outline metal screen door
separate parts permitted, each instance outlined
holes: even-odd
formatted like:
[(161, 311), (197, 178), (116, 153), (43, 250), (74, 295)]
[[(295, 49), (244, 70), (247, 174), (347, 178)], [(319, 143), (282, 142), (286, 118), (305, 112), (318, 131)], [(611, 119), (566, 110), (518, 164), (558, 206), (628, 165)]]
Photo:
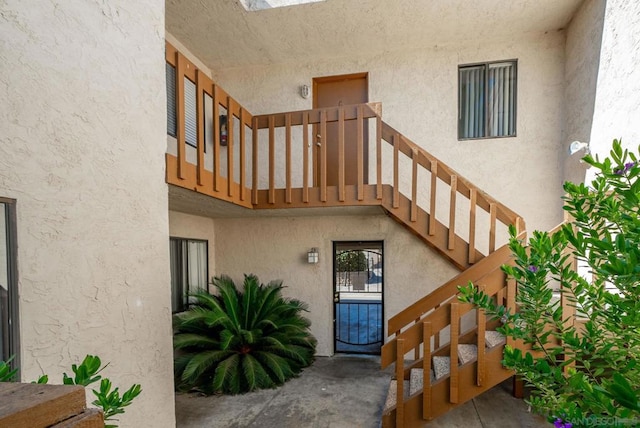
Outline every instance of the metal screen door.
[(383, 242), (334, 242), (334, 324), (335, 352), (379, 354), (383, 341)]

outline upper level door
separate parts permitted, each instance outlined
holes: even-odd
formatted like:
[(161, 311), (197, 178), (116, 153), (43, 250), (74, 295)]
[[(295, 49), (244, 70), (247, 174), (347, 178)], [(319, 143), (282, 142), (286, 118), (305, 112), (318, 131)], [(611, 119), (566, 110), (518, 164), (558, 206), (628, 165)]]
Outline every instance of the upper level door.
[[(364, 103), (368, 102), (368, 73), (313, 78), (313, 107), (317, 108)], [(345, 185), (357, 185), (357, 128), (355, 120), (345, 122)], [(338, 145), (338, 122), (327, 123), (327, 186), (338, 186), (338, 158), (339, 154)], [(314, 153), (315, 164), (314, 171), (314, 178), (317, 186), (320, 182), (320, 146), (316, 145)], [(368, 183), (368, 146), (364, 143), (363, 152), (364, 183)], [(316, 142), (320, 141), (320, 136), (319, 126), (315, 130)], [(366, 125), (364, 131), (364, 142), (368, 141)]]

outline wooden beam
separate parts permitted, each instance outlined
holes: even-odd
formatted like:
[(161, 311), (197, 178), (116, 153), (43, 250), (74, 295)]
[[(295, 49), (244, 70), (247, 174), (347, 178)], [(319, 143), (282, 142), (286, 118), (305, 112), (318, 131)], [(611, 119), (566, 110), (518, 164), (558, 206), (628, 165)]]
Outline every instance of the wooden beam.
[(257, 120), (255, 117), (252, 121), (252, 203), (257, 205), (258, 201), (258, 172), (259, 170), (258, 165), (259, 161), (258, 152), (258, 137)]
[(303, 110), (277, 113), (273, 114), (257, 115), (259, 129), (268, 128), (268, 117), (274, 117), (275, 121), (274, 124), (276, 128), (285, 126), (284, 120), (285, 114), (291, 114), (291, 126), (298, 126), (302, 124), (303, 120), (302, 118), (305, 113), (308, 115), (309, 124), (319, 124), (323, 120), (321, 119), (323, 112), (326, 116), (326, 122), (339, 122), (339, 109), (342, 108), (345, 114), (344, 121), (357, 120), (357, 113), (359, 106), (362, 106), (364, 118), (375, 118), (378, 114), (375, 107), (381, 103), (364, 103), (362, 104), (357, 104), (332, 107), (326, 107), (308, 110)]
[(275, 135), (274, 118), (270, 116), (269, 123), (269, 203), (273, 204), (275, 201)]
[(200, 70), (196, 70), (196, 108), (197, 130), (197, 185), (204, 185), (203, 178), (205, 166), (204, 163), (204, 154), (205, 140), (204, 138), (205, 128), (204, 100), (203, 91), (206, 84), (203, 78), (204, 76)]
[(285, 186), (285, 203), (291, 203), (291, 188), (292, 184), (291, 179), (292, 170), (291, 151), (291, 118), (289, 113), (285, 117), (285, 176), (286, 181)]
[(309, 152), (310, 148), (309, 139), (309, 131), (308, 114), (304, 114), (303, 117), (303, 191), (302, 198), (303, 202), (309, 202)]
[[(486, 356), (485, 358), (486, 350), (485, 336), (486, 328), (486, 317), (484, 309), (477, 308), (476, 311), (477, 333), (477, 373), (476, 386), (482, 387), (486, 379)], [(484, 292), (484, 286), (480, 286), (480, 291)]]
[(345, 184), (345, 122), (344, 108), (340, 105), (338, 112), (338, 189), (339, 201), (344, 202)]
[(327, 201), (327, 132), (327, 115), (326, 110), (322, 110), (320, 117), (320, 133), (321, 137), (320, 156), (320, 179), (321, 199), (322, 203)]
[(406, 342), (402, 339), (397, 339), (396, 369), (397, 390), (396, 401), (396, 427), (404, 427), (404, 359), (405, 351), (404, 346)]
[(431, 179), (430, 192), (430, 201), (429, 222), (428, 233), (431, 237), (435, 234), (436, 224), (436, 196), (437, 182), (438, 160), (432, 159), (430, 166)]
[(412, 189), (411, 206), (410, 221), (414, 223), (417, 219), (417, 186), (418, 164), (417, 160), (418, 156), (418, 151), (413, 149), (412, 154), (412, 181), (411, 183)]
[(240, 164), (240, 194), (239, 196), (241, 201), (245, 201), (246, 173), (246, 164), (245, 160), (246, 154), (245, 148), (246, 144), (246, 123), (245, 112), (244, 108), (240, 108), (240, 145), (239, 150)]
[(376, 119), (376, 174), (377, 196), (378, 199), (382, 199), (383, 195), (382, 184), (382, 121), (379, 115)]
[(221, 145), (220, 136), (220, 98), (219, 93), (220, 91), (216, 84), (213, 88), (213, 124), (214, 122), (213, 131), (214, 142), (213, 157), (213, 187), (216, 192), (220, 190), (220, 143)]
[(364, 120), (363, 107), (360, 105), (357, 112), (357, 164), (357, 196), (358, 200), (363, 200), (364, 196)]
[(470, 204), (469, 227), (469, 235), (468, 240), (469, 246), (468, 259), (470, 264), (475, 263), (475, 256), (476, 248), (475, 250), (476, 228), (476, 204), (477, 190), (472, 188), (470, 195)]
[(423, 322), (423, 407), (423, 419), (428, 420), (432, 420), (432, 412), (431, 393), (432, 395), (431, 386), (431, 367), (432, 357), (431, 348), (432, 326), (430, 322)]
[(228, 97), (227, 103), (229, 107), (228, 111), (227, 120), (227, 191), (229, 197), (233, 197), (234, 169), (234, 125), (235, 121), (233, 115), (229, 113), (234, 105), (233, 99), (230, 97)]
[(454, 246), (455, 240), (456, 210), (457, 190), (457, 176), (451, 176), (450, 198), (449, 219), (449, 223), (448, 227), (449, 231), (448, 242), (448, 249), (452, 250), (456, 247)]
[(393, 194), (393, 208), (399, 208), (399, 154), (400, 138), (400, 134), (395, 134), (393, 138)]
[(490, 203), (490, 221), (489, 244), (489, 254), (494, 252), (496, 247), (496, 225), (497, 207), (495, 203)]
[(450, 304), (450, 315), (451, 319), (450, 330), (450, 390), (449, 402), (453, 403), (458, 403), (459, 391), (458, 360), (458, 340), (460, 332), (460, 324), (459, 303), (455, 302)]

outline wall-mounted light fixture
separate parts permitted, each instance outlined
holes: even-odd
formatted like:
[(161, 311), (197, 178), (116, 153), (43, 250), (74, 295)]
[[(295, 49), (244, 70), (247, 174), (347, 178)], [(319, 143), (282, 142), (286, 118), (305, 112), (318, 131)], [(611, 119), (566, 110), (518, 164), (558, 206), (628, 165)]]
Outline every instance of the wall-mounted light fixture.
[(585, 155), (591, 154), (590, 153), (590, 148), (589, 143), (582, 142), (578, 141), (573, 141), (570, 145), (568, 151), (569, 154), (572, 155), (583, 149), (585, 150)]
[(307, 254), (307, 260), (309, 264), (314, 264), (318, 263), (319, 259), (319, 256), (318, 249), (314, 247), (309, 250)]
[(305, 99), (307, 99), (310, 95), (310, 87), (307, 85), (304, 85), (300, 86), (300, 96)]
[(220, 115), (219, 118), (219, 124), (220, 146), (227, 146), (228, 132), (228, 126), (227, 115)]

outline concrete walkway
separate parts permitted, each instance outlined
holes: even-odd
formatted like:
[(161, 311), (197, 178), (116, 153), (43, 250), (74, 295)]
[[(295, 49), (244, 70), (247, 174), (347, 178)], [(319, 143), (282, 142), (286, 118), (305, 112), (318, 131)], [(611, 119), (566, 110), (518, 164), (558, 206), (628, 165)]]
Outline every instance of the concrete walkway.
[[(177, 426), (181, 428), (202, 428), (206, 427), (233, 428), (249, 427), (264, 428), (375, 428), (380, 426), (382, 407), (386, 398), (391, 372), (380, 370), (379, 357), (337, 356), (333, 357), (318, 357), (313, 365), (305, 370), (301, 376), (274, 390), (264, 390), (237, 396), (215, 396), (207, 397), (196, 394), (177, 394), (176, 401)], [(451, 427), (478, 428), (483, 427), (518, 428), (551, 427), (544, 420), (527, 413), (526, 404), (520, 400), (514, 399), (504, 387), (498, 386), (491, 391), (430, 423), (428, 427)]]

